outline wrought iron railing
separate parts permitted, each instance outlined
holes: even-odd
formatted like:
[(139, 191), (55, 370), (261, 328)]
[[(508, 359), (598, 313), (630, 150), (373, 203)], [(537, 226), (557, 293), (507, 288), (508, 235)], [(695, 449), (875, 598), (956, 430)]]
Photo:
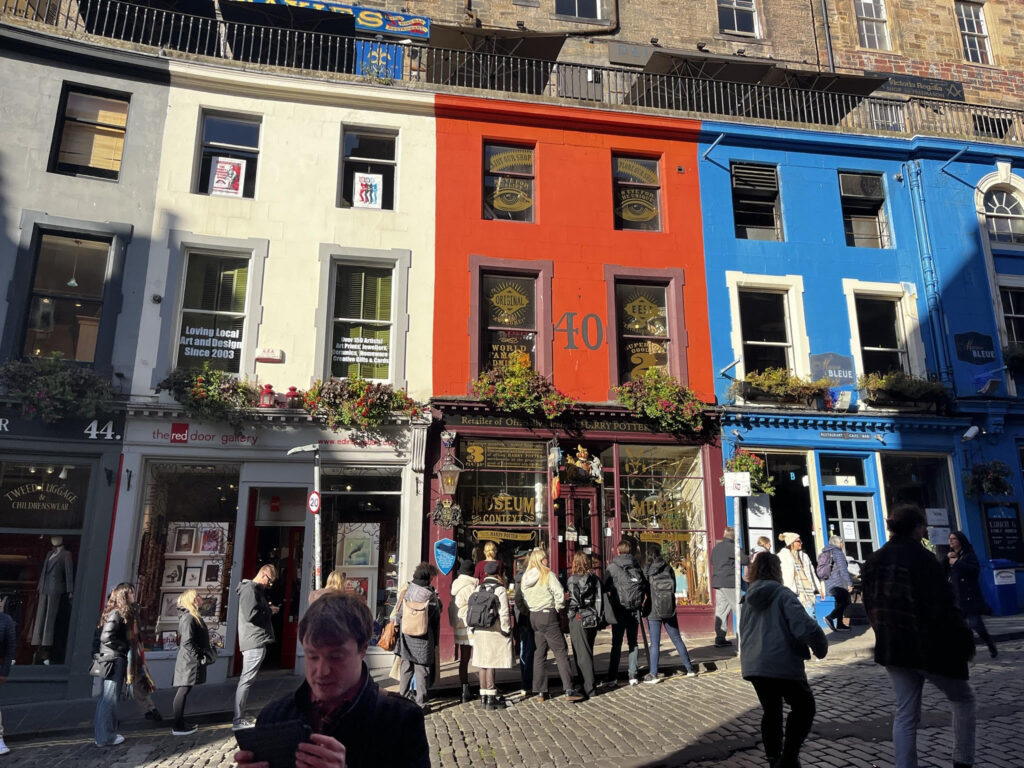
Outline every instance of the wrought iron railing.
[(530, 59), (498, 54), (442, 49), (408, 41), (404, 44), (353, 38), (340, 35), (251, 24), (181, 13), (114, 0), (0, 0), (0, 21), (11, 23), (23, 20), (53, 27), (58, 33), (74, 37), (111, 39), (135, 44), (169, 56), (206, 57), (252, 65), (334, 75), (341, 79), (361, 79), (384, 85), (403, 85), (441, 91), (476, 89), (511, 95), (525, 95), (597, 106), (676, 113), (689, 117), (778, 124), (850, 133), (905, 136), (927, 135), (1001, 143), (1024, 142), (1024, 111), (917, 98), (899, 99), (778, 86), (722, 82), (669, 74), (647, 73), (629, 69)]

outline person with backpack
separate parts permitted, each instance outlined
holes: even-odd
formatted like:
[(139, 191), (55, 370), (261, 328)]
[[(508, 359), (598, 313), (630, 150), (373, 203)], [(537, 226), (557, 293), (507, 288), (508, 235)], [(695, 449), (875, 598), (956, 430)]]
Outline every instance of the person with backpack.
[(823, 580), (825, 593), (835, 599), (835, 608), (823, 619), (831, 630), (837, 632), (849, 632), (850, 628), (843, 621), (845, 612), (851, 601), (850, 594), (853, 584), (849, 571), (841, 537), (833, 534), (829, 539), (829, 543), (818, 556), (816, 567), (816, 575)]
[(609, 664), (604, 685), (616, 686), (623, 639), (627, 640), (629, 653), (628, 658), (629, 685), (638, 685), (638, 663), (639, 651), (637, 640), (641, 610), (647, 595), (647, 583), (642, 570), (632, 552), (632, 543), (622, 538), (617, 547), (618, 554), (607, 567), (607, 574), (604, 587), (607, 600), (606, 618), (612, 626), (612, 638)]
[[(824, 633), (806, 613), (793, 593), (782, 585), (783, 573), (779, 557), (769, 552), (760, 553), (750, 565), (750, 586), (746, 593), (740, 620), (740, 633), (742, 640), (741, 673), (753, 686), (763, 709), (761, 729), (765, 752), (769, 765), (775, 768), (800, 768), (799, 752), (813, 724), (816, 708), (804, 667), (811, 650), (819, 660), (827, 655), (828, 644)], [(783, 731), (783, 701), (789, 705), (790, 712)]]
[(421, 709), (425, 708), (429, 684), (432, 679), (435, 666), (435, 650), (440, 628), (440, 603), (436, 592), (430, 584), (437, 571), (434, 566), (424, 562), (415, 567), (412, 579), (401, 597), (395, 618), (400, 666), (399, 688), (401, 695), (408, 696), (415, 676), (415, 699)]
[(531, 551), (521, 585), (523, 595), (530, 612), (530, 621), (533, 629), (536, 646), (533, 664), (533, 689), (541, 702), (548, 700), (548, 678), (545, 667), (548, 648), (552, 650), (567, 700), (571, 702), (582, 701), (584, 697), (573, 688), (566, 643), (560, 627), (558, 614), (565, 607), (565, 594), (561, 584), (548, 568), (548, 558), (544, 549), (538, 548)]
[(823, 596), (823, 588), (809, 557), (802, 547), (802, 541), (798, 533), (784, 532), (777, 537), (785, 545), (778, 554), (782, 569), (783, 585), (795, 593), (810, 617), (815, 620), (815, 595), (820, 600)]
[(594, 647), (597, 631), (604, 626), (603, 611), (603, 599), (601, 583), (592, 570), (592, 560), (590, 555), (578, 551), (574, 556), (571, 574), (568, 579), (570, 637), (574, 660), (582, 678), (583, 687), (582, 692), (587, 699), (596, 694), (594, 666)]
[(501, 564), (495, 560), (488, 560), (484, 568), (484, 579), (467, 598), (466, 621), (473, 643), (474, 661), (479, 670), (481, 707), (489, 709), (503, 709), (506, 703), (497, 690), (495, 682), (495, 669), (506, 669), (512, 666), (511, 616), (507, 591), (501, 572)]
[(647, 547), (650, 559), (644, 573), (649, 585), (649, 598), (646, 611), (650, 640), (650, 669), (643, 682), (649, 684), (655, 684), (659, 682), (658, 672), (661, 631), (663, 626), (676, 649), (685, 669), (687, 677), (696, 677), (697, 675), (680, 632), (676, 612), (675, 589), (675, 576), (672, 567), (663, 559), (660, 546), (652, 543)]
[(462, 703), (466, 703), (472, 699), (468, 671), (473, 652), (471, 633), (465, 622), (467, 601), (480, 582), (473, 576), (474, 566), (473, 561), (467, 558), (461, 561), (458, 575), (451, 586), (451, 599), (448, 606), (448, 615), (449, 623), (453, 630), (456, 656), (459, 662), (459, 678), (462, 692), (461, 697)]

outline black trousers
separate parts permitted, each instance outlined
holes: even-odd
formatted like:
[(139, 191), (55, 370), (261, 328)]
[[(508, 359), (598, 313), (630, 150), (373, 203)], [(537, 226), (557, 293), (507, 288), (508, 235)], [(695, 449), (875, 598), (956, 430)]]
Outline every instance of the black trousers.
[[(816, 711), (814, 697), (806, 680), (799, 680), (763, 677), (752, 677), (748, 679), (754, 687), (763, 710), (761, 728), (766, 756), (775, 768), (795, 768), (802, 745), (810, 731)], [(783, 701), (791, 707), (783, 732)]]
[(988, 632), (980, 615), (974, 614), (967, 614), (965, 617), (967, 622), (970, 627), (988, 647), (990, 654), (994, 656), (996, 652), (996, 647), (994, 642)]
[(534, 658), (533, 681), (533, 691), (539, 693), (548, 693), (548, 678), (545, 665), (549, 645), (554, 656), (564, 691), (572, 690), (572, 683), (566, 643), (559, 624), (558, 616), (552, 611), (531, 612), (530, 619), (535, 637), (536, 648)]
[(176, 729), (184, 729), (185, 726), (184, 715), (185, 706), (187, 698), (193, 686), (190, 685), (186, 686), (178, 686), (176, 692), (173, 703), (173, 714), (174, 718), (173, 725)]
[(845, 611), (849, 605), (851, 600), (849, 591), (842, 587), (834, 587), (829, 590), (829, 595), (835, 599), (835, 608), (828, 616), (828, 618), (835, 620), (838, 625), (842, 625)]
[(570, 619), (570, 637), (574, 659), (582, 677), (583, 691), (589, 697), (596, 695), (594, 665), (594, 655), (593, 650), (597, 632), (596, 628), (588, 629), (584, 628), (580, 619), (574, 616)]

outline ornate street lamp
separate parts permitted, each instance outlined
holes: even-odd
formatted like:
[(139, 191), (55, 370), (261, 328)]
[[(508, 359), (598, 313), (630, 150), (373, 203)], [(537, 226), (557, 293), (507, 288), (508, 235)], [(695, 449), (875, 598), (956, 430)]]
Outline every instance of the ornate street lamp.
[(441, 493), (448, 496), (454, 496), (463, 466), (454, 456), (453, 449), (456, 433), (449, 431), (443, 431), (441, 437), (445, 452), (441, 465), (435, 472), (441, 483)]

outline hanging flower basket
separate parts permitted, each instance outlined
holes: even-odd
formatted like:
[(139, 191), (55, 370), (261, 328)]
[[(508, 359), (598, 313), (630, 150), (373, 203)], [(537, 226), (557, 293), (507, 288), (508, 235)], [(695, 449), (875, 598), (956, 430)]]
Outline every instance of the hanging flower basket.
[(240, 430), (248, 411), (260, 404), (259, 391), (256, 386), (231, 374), (211, 368), (209, 361), (204, 363), (201, 369), (177, 368), (154, 388), (156, 392), (166, 391), (183, 406), (189, 416), (201, 421), (226, 422), (236, 430)]
[(473, 395), (497, 410), (523, 414), (553, 420), (563, 415), (575, 405), (575, 400), (560, 391), (542, 375), (532, 368), (528, 354), (521, 352), (512, 356), (505, 365), (492, 368), (481, 373), (471, 386)]
[(655, 423), (662, 432), (703, 436), (709, 431), (705, 413), (707, 406), (687, 387), (660, 368), (648, 368), (639, 378), (615, 388), (614, 392), (618, 402), (640, 417)]
[(329, 428), (335, 430), (347, 428), (365, 431), (382, 425), (398, 415), (408, 418), (418, 417), (424, 411), (424, 406), (416, 402), (406, 394), (405, 390), (397, 389), (386, 383), (372, 383), (360, 378), (317, 380), (304, 395), (303, 406), (312, 417), (322, 420)]
[(26, 360), (12, 360), (0, 366), (0, 382), (6, 389), (7, 396), (20, 402), (23, 415), (30, 418), (37, 418), (46, 423), (54, 423), (70, 417), (94, 418), (108, 407), (114, 395), (109, 381), (98, 375), (91, 369), (65, 361), (59, 352), (47, 357), (32, 357)]
[[(756, 494), (774, 495), (775, 490), (772, 477), (768, 474), (764, 459), (757, 455), (742, 448), (736, 448), (733, 457), (725, 461), (725, 472), (748, 472), (750, 476), (751, 491)], [(720, 480), (724, 485), (724, 476)]]
[(833, 380), (826, 378), (815, 380), (805, 379), (781, 368), (769, 368), (762, 371), (749, 372), (743, 380), (735, 382), (730, 389), (730, 394), (734, 397), (741, 397), (746, 402), (765, 402), (798, 405), (824, 410), (831, 405), (830, 396), (830, 388), (836, 385)]
[(972, 466), (969, 473), (964, 473), (963, 479), (966, 496), (977, 497), (984, 495), (997, 496), (1008, 496), (1013, 494), (1013, 488), (1007, 479), (1010, 475), (1010, 468), (1005, 463), (998, 460), (994, 460), (987, 462), (977, 463)]

